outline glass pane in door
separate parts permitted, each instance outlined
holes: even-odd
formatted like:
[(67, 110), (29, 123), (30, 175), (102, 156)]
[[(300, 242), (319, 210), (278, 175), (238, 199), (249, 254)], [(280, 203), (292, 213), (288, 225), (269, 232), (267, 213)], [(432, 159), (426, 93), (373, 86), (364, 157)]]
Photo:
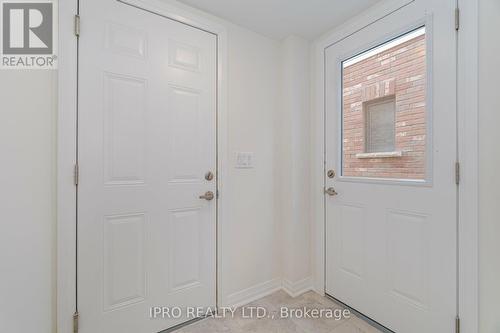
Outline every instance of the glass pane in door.
[(424, 26), (350, 58), (342, 62), (342, 177), (359, 177), (406, 180), (426, 180), (428, 134), (427, 129), (427, 102), (426, 31)]

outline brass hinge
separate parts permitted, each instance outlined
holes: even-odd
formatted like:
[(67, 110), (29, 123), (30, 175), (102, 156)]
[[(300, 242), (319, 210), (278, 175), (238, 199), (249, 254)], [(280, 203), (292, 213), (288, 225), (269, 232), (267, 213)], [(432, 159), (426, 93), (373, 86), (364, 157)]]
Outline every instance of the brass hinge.
[(455, 30), (458, 31), (460, 27), (460, 10), (457, 6), (455, 9)]
[(78, 333), (79, 327), (79, 313), (77, 310), (73, 315), (73, 333)]
[(76, 37), (79, 37), (80, 35), (80, 17), (77, 13), (74, 17), (74, 33)]
[(74, 166), (74, 184), (76, 187), (79, 183), (79, 166), (80, 165), (76, 164)]
[(455, 331), (456, 333), (460, 333), (460, 318), (458, 315), (455, 320)]
[(458, 186), (460, 183), (460, 164), (461, 163), (457, 162), (455, 164), (455, 181)]

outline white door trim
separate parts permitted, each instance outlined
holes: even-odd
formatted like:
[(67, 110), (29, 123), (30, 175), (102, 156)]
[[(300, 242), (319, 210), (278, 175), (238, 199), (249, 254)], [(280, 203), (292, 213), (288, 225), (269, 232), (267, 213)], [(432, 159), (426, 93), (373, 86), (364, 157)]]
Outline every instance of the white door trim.
[(459, 188), (459, 250), (459, 313), (461, 320), (461, 331), (465, 333), (479, 332), (479, 306), (478, 302), (479, 296), (479, 250), (478, 227), (479, 223), (478, 196), (478, 172), (479, 168), (478, 163), (479, 134), (478, 123), (478, 53), (479, 47), (478, 43), (479, 35), (478, 25), (479, 19), (478, 0), (457, 0), (460, 7), (460, 27), (458, 35), (458, 84), (457, 88), (458, 126), (458, 153), (461, 166), (461, 182)]
[[(57, 188), (57, 333), (73, 333), (73, 316), (76, 306), (76, 188), (74, 184), (74, 169), (77, 153), (77, 40), (74, 34), (74, 17), (78, 9), (78, 0), (71, 1), (61, 1), (59, 5), (59, 48), (58, 93)], [(222, 299), (222, 268), (221, 227), (224, 223), (225, 211), (224, 207), (225, 203), (224, 198), (228, 164), (227, 147), (227, 32), (224, 26), (203, 16), (194, 14), (172, 3), (167, 3), (156, 0), (119, 0), (119, 1), (140, 7), (174, 20), (205, 31), (213, 33), (217, 36), (217, 139), (218, 189), (220, 197), (217, 203), (217, 302), (218, 306)], [(85, 33), (85, 18), (82, 18), (82, 33)]]
[[(474, 333), (479, 330), (478, 315), (478, 152), (478, 4), (478, 0), (466, 1), (458, 0), (461, 13), (458, 40), (458, 80), (457, 84), (458, 124), (458, 151), (461, 167), (461, 181), (459, 189), (459, 204), (458, 247), (459, 257), (458, 268), (459, 288), (458, 292), (459, 306), (458, 312), (461, 320), (461, 331), (465, 333)], [(417, 0), (387, 0), (376, 5), (337, 28), (318, 39), (312, 48), (313, 88), (312, 103), (313, 117), (311, 133), (315, 133), (312, 139), (312, 179), (311, 183), (313, 196), (312, 227), (312, 253), (314, 288), (317, 293), (325, 294), (325, 200), (324, 196), (325, 166), (324, 89), (324, 54), (325, 48), (343, 39), (400, 8)]]

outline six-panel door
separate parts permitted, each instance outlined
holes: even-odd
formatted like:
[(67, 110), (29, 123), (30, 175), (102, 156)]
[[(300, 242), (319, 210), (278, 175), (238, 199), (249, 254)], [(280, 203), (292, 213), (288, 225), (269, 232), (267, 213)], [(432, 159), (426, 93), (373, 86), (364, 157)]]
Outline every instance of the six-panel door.
[(216, 298), (216, 201), (199, 198), (208, 191), (216, 192), (216, 179), (205, 180), (205, 173), (216, 171), (216, 36), (144, 10), (113, 0), (88, 0), (80, 3), (82, 22), (79, 56), (79, 101), (78, 150), (80, 170), (80, 183), (78, 189), (78, 307), (81, 315), (80, 328), (82, 332), (94, 333), (105, 332), (157, 332), (189, 319), (184, 312), (180, 317), (150, 318), (150, 307), (214, 307)]

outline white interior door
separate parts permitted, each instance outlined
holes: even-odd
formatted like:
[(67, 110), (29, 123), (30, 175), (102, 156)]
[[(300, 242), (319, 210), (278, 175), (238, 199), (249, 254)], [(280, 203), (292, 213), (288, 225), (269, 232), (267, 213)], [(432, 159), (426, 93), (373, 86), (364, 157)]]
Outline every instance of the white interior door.
[(214, 307), (216, 300), (216, 201), (199, 197), (209, 191), (216, 194), (216, 179), (206, 179), (205, 174), (216, 170), (216, 36), (147, 11), (113, 0), (80, 0), (81, 30), (79, 53), (79, 97), (78, 150), (80, 170), (80, 181), (78, 187), (78, 309), (80, 313), (80, 330), (84, 333), (151, 333), (163, 330), (186, 320), (185, 312), (180, 318), (150, 319), (150, 307)]
[(406, 333), (453, 333), (456, 313), (457, 186), (455, 182), (456, 140), (456, 34), (454, 27), (455, 1), (416, 0), (325, 49), (326, 69), (326, 168), (336, 171), (326, 175), (326, 293), (345, 303), (395, 332)]

